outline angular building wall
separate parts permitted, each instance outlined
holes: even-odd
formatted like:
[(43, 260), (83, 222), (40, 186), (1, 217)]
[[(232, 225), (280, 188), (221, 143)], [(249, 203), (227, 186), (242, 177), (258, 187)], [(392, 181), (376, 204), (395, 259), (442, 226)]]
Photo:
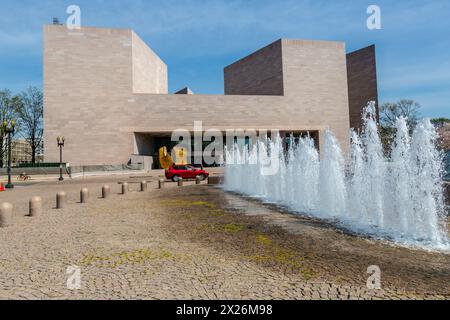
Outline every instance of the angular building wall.
[(378, 92), (377, 81), (376, 58), (375, 46), (373, 45), (368, 47), (358, 50), (347, 55), (348, 90), (349, 94), (349, 104), (350, 124), (351, 128), (358, 130), (362, 129), (362, 116), (363, 110), (369, 101), (376, 101), (377, 114), (378, 112)]
[(298, 127), (326, 127), (332, 130), (343, 143), (343, 148), (347, 149), (348, 126), (349, 122), (346, 59), (345, 44), (341, 42), (280, 39), (266, 47), (240, 60), (225, 68), (225, 94), (264, 95), (284, 96), (278, 101), (283, 101), (284, 108), (279, 108), (275, 105), (269, 114), (275, 113), (285, 119), (287, 125), (290, 114), (294, 116), (291, 120), (296, 121)]
[(133, 91), (132, 48), (132, 30), (90, 28), (85, 27), (80, 30), (69, 30), (64, 26), (49, 25), (44, 27), (44, 141), (46, 162), (59, 162), (59, 153), (56, 141), (57, 135), (65, 135), (67, 143), (64, 152), (65, 161), (80, 165), (122, 163), (126, 159), (118, 159), (118, 155), (124, 152), (132, 154), (132, 148), (125, 147), (132, 144), (132, 138), (119, 132), (120, 126), (128, 112), (126, 102)]
[(141, 38), (132, 31), (132, 52), (133, 92), (136, 93), (161, 94), (168, 94), (168, 75), (167, 66), (154, 51), (149, 48)]
[[(47, 162), (58, 161), (57, 135), (66, 136), (65, 160), (73, 165), (95, 165), (127, 163), (135, 151), (148, 153), (150, 146), (142, 145), (149, 135), (169, 134), (176, 129), (193, 130), (194, 121), (202, 121), (204, 130), (212, 128), (224, 131), (228, 129), (278, 129), (284, 131), (313, 131), (322, 134), (328, 128), (335, 132), (345, 150), (348, 146), (347, 133), (349, 129), (345, 49), (342, 43), (305, 41), (280, 40), (257, 54), (260, 63), (252, 64), (252, 68), (264, 70), (271, 65), (275, 66), (272, 72), (273, 87), (244, 85), (240, 90), (237, 83), (252, 73), (242, 61), (233, 67), (238, 81), (227, 75), (225, 82), (246, 95), (173, 95), (157, 93), (166, 92), (167, 70), (164, 63), (130, 30), (122, 30), (87, 28), (75, 31), (68, 30), (63, 26), (45, 26), (44, 31), (45, 156)], [(261, 90), (260, 94), (254, 95), (257, 90)], [(270, 56), (264, 58), (264, 52)]]
[[(282, 39), (284, 87), (284, 94), (286, 98), (286, 103), (302, 110), (304, 114), (304, 119), (296, 119), (304, 126), (320, 123), (325, 127), (333, 131), (340, 141), (344, 150), (348, 148), (348, 131), (349, 123), (347, 81), (345, 42), (325, 41), (293, 40)], [(323, 130), (320, 135), (323, 139)]]
[(270, 95), (281, 96), (284, 94), (283, 83), (282, 40), (279, 40), (271, 44), (230, 65), (224, 69), (224, 79), (225, 89), (224, 91), (226, 95)]

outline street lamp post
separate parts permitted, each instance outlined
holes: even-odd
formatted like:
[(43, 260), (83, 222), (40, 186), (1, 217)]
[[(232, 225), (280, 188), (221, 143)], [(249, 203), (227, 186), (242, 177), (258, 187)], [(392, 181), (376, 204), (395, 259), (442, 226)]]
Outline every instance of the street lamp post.
[(65, 144), (65, 138), (62, 136), (58, 136), (57, 139), (58, 146), (60, 149), (60, 176), (59, 181), (63, 181), (64, 180), (63, 175), (63, 151), (62, 151)]
[(8, 165), (7, 169), (8, 179), (8, 184), (4, 187), (8, 189), (12, 189), (15, 187), (12, 183), (12, 138), (14, 134), (15, 130), (15, 124), (16, 126), (15, 120), (5, 120), (2, 125), (2, 128), (7, 135), (8, 141)]

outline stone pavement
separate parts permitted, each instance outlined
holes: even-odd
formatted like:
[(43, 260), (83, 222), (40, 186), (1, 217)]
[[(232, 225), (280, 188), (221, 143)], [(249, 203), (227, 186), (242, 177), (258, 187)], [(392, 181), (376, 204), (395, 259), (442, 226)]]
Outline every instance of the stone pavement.
[[(15, 225), (0, 230), (0, 299), (417, 299), (422, 298), (449, 299), (449, 255), (410, 250), (346, 235), (341, 232), (305, 219), (297, 218), (205, 185), (195, 186), (191, 183), (180, 189), (170, 182), (164, 190), (156, 190), (157, 178), (150, 178), (149, 190), (144, 193), (137, 192), (139, 179), (127, 179), (133, 192), (121, 196), (117, 177), (109, 178), (104, 177), (58, 183), (54, 182), (37, 183), (0, 194), (0, 202), (8, 201), (14, 205)], [(381, 263), (383, 290), (371, 290), (366, 287), (367, 265)], [(37, 218), (27, 217), (28, 199), (35, 195), (43, 197), (44, 214)], [(78, 266), (81, 272), (81, 289), (68, 290), (67, 281), (71, 274), (65, 274), (69, 266)], [(69, 194), (69, 205), (63, 210), (55, 210), (55, 195), (61, 189)], [(91, 203), (83, 205), (78, 203), (80, 187), (88, 187), (91, 191)], [(106, 183), (112, 187), (111, 199), (100, 199), (101, 186)], [(325, 245), (332, 239), (332, 245)]]

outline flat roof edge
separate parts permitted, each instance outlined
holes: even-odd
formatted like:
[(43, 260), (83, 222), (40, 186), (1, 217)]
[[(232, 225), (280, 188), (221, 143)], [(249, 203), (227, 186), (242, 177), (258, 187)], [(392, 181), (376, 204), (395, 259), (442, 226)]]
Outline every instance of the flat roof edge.
[(54, 24), (45, 24), (43, 25), (44, 29), (66, 29), (67, 31), (74, 32), (80, 32), (87, 31), (103, 33), (113, 32), (122, 33), (134, 32), (134, 30), (129, 28), (111, 28), (99, 27), (85, 26), (81, 26), (80, 29), (74, 29), (72, 30), (67, 28), (65, 24), (56, 25)]

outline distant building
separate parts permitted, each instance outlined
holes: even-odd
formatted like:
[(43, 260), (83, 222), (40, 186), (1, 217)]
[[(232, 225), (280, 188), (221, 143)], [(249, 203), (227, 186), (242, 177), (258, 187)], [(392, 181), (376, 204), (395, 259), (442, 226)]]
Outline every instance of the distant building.
[(188, 87), (174, 94), (168, 94), (168, 67), (153, 50), (134, 32), (128, 29), (106, 29), (83, 27), (78, 30), (70, 30), (64, 26), (46, 25), (44, 29), (44, 138), (46, 162), (59, 162), (59, 150), (55, 142), (57, 136), (65, 136), (64, 160), (74, 165), (112, 165), (128, 163), (133, 156), (156, 157), (159, 147), (169, 145), (173, 130), (181, 129), (193, 131), (194, 122), (202, 121), (204, 131), (215, 129), (224, 132), (237, 129), (262, 131), (279, 129), (282, 136), (310, 134), (316, 141), (319, 148), (323, 146), (324, 134), (328, 128), (333, 131), (345, 152), (349, 147), (349, 128), (360, 128), (362, 111), (369, 100), (378, 103), (375, 50), (374, 45), (348, 54), (344, 42), (281, 39), (224, 68), (224, 95), (196, 95)]
[[(29, 143), (25, 140), (12, 140), (11, 146), (12, 164), (16, 165), (24, 163), (30, 163), (31, 161), (31, 147)], [(7, 149), (4, 155), (4, 163), (6, 164), (8, 160), (8, 153)]]
[(13, 140), (12, 143), (12, 161), (14, 165), (16, 165), (24, 163), (30, 163), (32, 160), (32, 155), (31, 157), (32, 152), (30, 144), (25, 140)]
[(192, 90), (188, 87), (186, 87), (174, 93), (177, 94), (186, 94), (190, 95), (194, 94)]
[[(11, 146), (12, 164), (13, 166), (17, 166), (21, 164), (26, 164), (32, 162), (32, 150), (30, 145), (28, 141), (21, 139), (16, 140), (12, 140)], [(36, 155), (36, 162), (39, 163), (43, 162), (43, 155), (44, 154), (40, 153)], [(8, 151), (5, 149), (3, 162), (6, 167), (8, 160)]]

